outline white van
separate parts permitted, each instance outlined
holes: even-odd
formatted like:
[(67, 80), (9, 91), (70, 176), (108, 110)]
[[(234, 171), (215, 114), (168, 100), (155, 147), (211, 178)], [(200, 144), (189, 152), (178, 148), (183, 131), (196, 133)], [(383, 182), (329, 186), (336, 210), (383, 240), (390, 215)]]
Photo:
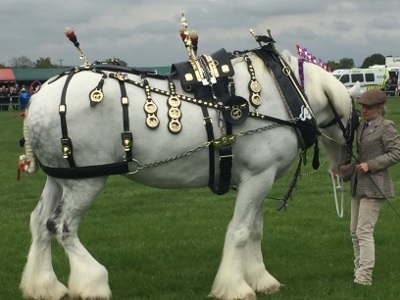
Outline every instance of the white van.
[(374, 66), (373, 68), (361, 68), (343, 69), (339, 69), (332, 72), (332, 74), (344, 84), (348, 89), (352, 87), (358, 80), (360, 83), (360, 85), (363, 90), (378, 89), (385, 90), (385, 85), (388, 78), (389, 78), (388, 69), (384, 67), (378, 67)]

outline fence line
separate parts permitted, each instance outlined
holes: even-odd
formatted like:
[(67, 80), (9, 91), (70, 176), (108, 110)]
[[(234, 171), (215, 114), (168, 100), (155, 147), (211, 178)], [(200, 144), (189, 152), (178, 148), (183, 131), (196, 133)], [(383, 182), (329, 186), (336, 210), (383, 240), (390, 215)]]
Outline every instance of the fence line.
[(5, 96), (0, 97), (0, 110), (8, 110), (10, 106), (15, 110), (20, 109), (20, 106), (19, 95), (17, 96)]

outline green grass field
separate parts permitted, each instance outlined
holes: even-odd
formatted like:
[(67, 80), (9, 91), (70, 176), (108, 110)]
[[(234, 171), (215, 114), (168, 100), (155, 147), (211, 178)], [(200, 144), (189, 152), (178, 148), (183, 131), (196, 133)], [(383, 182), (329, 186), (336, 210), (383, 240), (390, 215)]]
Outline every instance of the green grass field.
[[(215, 196), (208, 189), (160, 190), (139, 185), (119, 176), (113, 176), (80, 225), (80, 239), (92, 255), (108, 269), (113, 298), (117, 300), (145, 299), (160, 300), (206, 299), (219, 265), (226, 228), (233, 212), (235, 194), (234, 190), (223, 196)], [(348, 185), (346, 185), (344, 216), (341, 220), (336, 214), (330, 178), (324, 164), (318, 172), (312, 172), (310, 159), (286, 212), (276, 212), (277, 200), (266, 199), (263, 249), (265, 263), (269, 272), (285, 285), (279, 293), (271, 295), (259, 295), (257, 299), (400, 299), (400, 286), (398, 280), (400, 276), (400, 219), (396, 213), (400, 213), (399, 196), (383, 207), (376, 229), (376, 267), (374, 273), (374, 285), (370, 287), (353, 285), (352, 247), (349, 235), (349, 204)], [(13, 300), (22, 298), (18, 286), (30, 244), (29, 217), (38, 200), (45, 181), (45, 175), (41, 171), (32, 176), (23, 173), (21, 181), (16, 181), (18, 156), (24, 152), (18, 143), (22, 133), (22, 119), (17, 111), (0, 111), (0, 295), (0, 299)], [(56, 272), (62, 282), (68, 283), (68, 262), (60, 246), (54, 241), (53, 248), (53, 261)], [(386, 117), (393, 120), (400, 126), (400, 97), (388, 99), (387, 106), (388, 112)], [(280, 198), (284, 195), (292, 178), (292, 172), (275, 184), (270, 196)], [(396, 165), (391, 169), (396, 191), (400, 196), (400, 166)]]

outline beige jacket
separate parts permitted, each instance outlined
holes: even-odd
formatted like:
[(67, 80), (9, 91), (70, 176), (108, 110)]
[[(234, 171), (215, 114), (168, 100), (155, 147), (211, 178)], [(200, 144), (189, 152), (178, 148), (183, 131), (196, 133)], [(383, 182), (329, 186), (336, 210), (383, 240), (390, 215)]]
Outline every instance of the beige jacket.
[[(370, 198), (386, 198), (394, 196), (394, 190), (391, 178), (389, 173), (388, 168), (400, 161), (400, 138), (393, 121), (383, 119), (381, 116), (371, 122), (368, 128), (364, 128), (364, 123), (361, 124), (357, 130), (356, 138), (357, 146), (358, 162), (354, 162), (350, 168), (342, 174), (345, 181), (351, 181), (351, 187), (350, 192), (352, 196), (360, 196)], [(367, 162), (370, 170), (368, 173), (358, 172), (354, 166), (360, 162)]]

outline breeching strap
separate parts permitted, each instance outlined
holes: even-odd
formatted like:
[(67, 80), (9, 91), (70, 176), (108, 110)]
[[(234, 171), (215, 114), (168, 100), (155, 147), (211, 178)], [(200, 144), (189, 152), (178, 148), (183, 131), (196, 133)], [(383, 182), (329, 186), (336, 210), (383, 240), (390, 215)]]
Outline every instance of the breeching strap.
[[(70, 168), (57, 168), (45, 166), (39, 160), (39, 164), (42, 169), (47, 175), (58, 178), (75, 179), (121, 174), (125, 174), (129, 172), (129, 162), (132, 162), (132, 147), (133, 141), (132, 134), (129, 127), (129, 113), (128, 109), (129, 103), (125, 86), (123, 81), (118, 80), (121, 91), (121, 100), (123, 119), (123, 131), (121, 135), (123, 145), (126, 153), (125, 160), (120, 162), (94, 166), (81, 167), (77, 167), (74, 160), (72, 150), (72, 142), (68, 135), (68, 131), (66, 117), (67, 108), (66, 103), (66, 95), (69, 83), (74, 73), (72, 69), (67, 78), (62, 92), (61, 101), (59, 108), (59, 112), (61, 121), (61, 126), (62, 136), (61, 140), (63, 157), (67, 159), (70, 165)], [(109, 75), (116, 79), (118, 79), (111, 74)]]

